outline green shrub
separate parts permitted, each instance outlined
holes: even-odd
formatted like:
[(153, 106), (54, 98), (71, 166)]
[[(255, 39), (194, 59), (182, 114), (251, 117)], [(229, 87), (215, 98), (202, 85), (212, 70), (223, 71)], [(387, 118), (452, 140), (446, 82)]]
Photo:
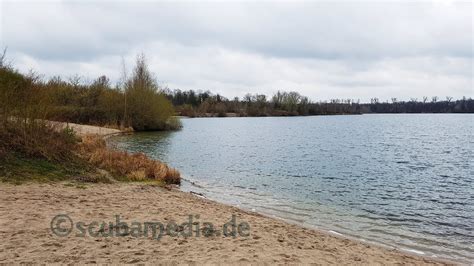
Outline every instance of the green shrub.
[(168, 121), (175, 113), (174, 108), (171, 103), (161, 91), (155, 79), (147, 67), (145, 59), (143, 55), (137, 57), (136, 65), (133, 71), (133, 75), (128, 80), (125, 85), (125, 90), (128, 106), (127, 104), (128, 111), (126, 119), (129, 125), (130, 125), (136, 130), (163, 130), (168, 129)]

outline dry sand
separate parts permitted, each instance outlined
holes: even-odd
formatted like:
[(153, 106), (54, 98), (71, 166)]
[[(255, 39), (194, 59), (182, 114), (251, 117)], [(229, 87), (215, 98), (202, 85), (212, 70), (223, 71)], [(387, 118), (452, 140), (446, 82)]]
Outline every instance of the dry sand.
[(92, 135), (107, 136), (111, 135), (120, 134), (122, 131), (115, 129), (103, 127), (87, 125), (78, 124), (72, 123), (60, 122), (52, 121), (48, 121), (49, 124), (59, 129), (63, 129), (67, 127), (71, 128), (78, 136)]
[[(0, 263), (180, 263), (235, 263), (246, 264), (250, 263), (319, 264), (354, 264), (358, 265), (375, 264), (446, 264), (441, 262), (338, 237), (325, 233), (304, 228), (204, 199), (194, 195), (176, 190), (169, 190), (151, 185), (118, 183), (114, 184), (87, 184), (86, 188), (72, 187), (65, 183), (12, 185), (0, 183)], [(50, 228), (51, 219), (58, 214), (68, 214), (74, 222), (82, 221), (88, 224), (94, 221), (115, 221), (115, 215), (121, 215), (123, 221), (136, 221), (141, 222), (158, 221), (164, 223), (173, 220), (179, 223), (187, 221), (189, 214), (200, 215), (199, 222), (210, 221), (216, 226), (220, 226), (227, 222), (233, 214), (237, 217), (237, 223), (246, 222), (250, 225), (249, 237), (240, 236), (235, 238), (222, 236), (203, 237), (164, 236), (159, 240), (143, 237), (137, 238), (130, 235), (118, 237), (76, 237), (77, 230), (67, 237), (59, 237), (52, 234)]]

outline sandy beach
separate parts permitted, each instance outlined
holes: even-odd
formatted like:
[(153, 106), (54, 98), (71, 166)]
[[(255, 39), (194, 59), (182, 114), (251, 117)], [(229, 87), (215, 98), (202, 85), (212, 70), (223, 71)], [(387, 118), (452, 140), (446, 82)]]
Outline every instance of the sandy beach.
[[(201, 197), (174, 189), (169, 190), (158, 186), (136, 183), (92, 184), (78, 185), (70, 183), (33, 184), (15, 185), (0, 183), (0, 263), (173, 263), (239, 263), (342, 264), (375, 265), (389, 264), (444, 265), (450, 262), (438, 261), (343, 238), (326, 233), (312, 230), (208, 200)], [(101, 232), (94, 222), (115, 222), (118, 215), (122, 222), (136, 221), (142, 223), (151, 221), (165, 224), (175, 221), (178, 225), (189, 220), (188, 215), (193, 215), (195, 225), (211, 222), (216, 229), (212, 236), (196, 236), (197, 229), (188, 237), (181, 235), (164, 235), (157, 239), (149, 235), (140, 237), (132, 234), (123, 234), (119, 236), (93, 236), (74, 229), (68, 236), (58, 236), (51, 232), (52, 218), (59, 214), (67, 214), (75, 226), (80, 221), (86, 227), (92, 224), (93, 232)], [(219, 234), (220, 228), (231, 220), (233, 214), (237, 223), (247, 223), (249, 228), (235, 237)], [(62, 221), (60, 228), (68, 228), (69, 222)]]
[(77, 136), (94, 135), (105, 137), (122, 133), (123, 132), (118, 129), (108, 128), (104, 127), (88, 125), (85, 125), (73, 123), (69, 123), (53, 121), (48, 121), (49, 124), (56, 128), (60, 130), (67, 128), (67, 127), (73, 130)]

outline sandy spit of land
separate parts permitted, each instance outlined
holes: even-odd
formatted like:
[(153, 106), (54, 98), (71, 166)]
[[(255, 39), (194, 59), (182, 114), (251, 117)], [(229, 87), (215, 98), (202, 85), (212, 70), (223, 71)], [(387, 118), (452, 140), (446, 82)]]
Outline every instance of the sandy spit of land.
[(58, 129), (63, 129), (67, 127), (68, 127), (73, 130), (79, 136), (91, 135), (108, 136), (118, 134), (120, 134), (122, 131), (115, 129), (96, 126), (71, 123), (61, 122), (52, 121), (48, 121), (48, 123)]
[[(143, 263), (147, 264), (166, 263), (196, 263), (200, 264), (233, 263), (244, 264), (253, 263), (316, 264), (361, 265), (404, 264), (419, 265), (430, 264), (441, 265), (446, 263), (378, 247), (289, 224), (278, 220), (218, 203), (174, 189), (170, 190), (161, 187), (136, 183), (92, 184), (77, 187), (68, 183), (11, 185), (0, 182), (0, 263)], [(199, 219), (195, 219), (194, 223), (212, 222), (217, 228), (229, 221), (232, 215), (236, 215), (236, 223), (246, 222), (250, 225), (249, 235), (233, 237), (215, 234), (209, 237), (195, 237), (195, 231), (191, 237), (165, 235), (159, 240), (148, 237), (138, 237), (128, 234), (113, 237), (75, 236), (82, 233), (77, 229), (64, 238), (51, 234), (51, 219), (58, 214), (68, 214), (75, 224), (83, 221), (86, 227), (95, 221), (116, 222), (116, 215), (120, 215), (122, 221), (128, 222), (135, 221), (142, 223), (151, 221), (165, 223), (175, 220), (178, 224), (188, 221), (188, 214), (199, 215)], [(61, 228), (67, 228), (68, 222), (59, 223)], [(101, 231), (93, 225), (93, 232)]]

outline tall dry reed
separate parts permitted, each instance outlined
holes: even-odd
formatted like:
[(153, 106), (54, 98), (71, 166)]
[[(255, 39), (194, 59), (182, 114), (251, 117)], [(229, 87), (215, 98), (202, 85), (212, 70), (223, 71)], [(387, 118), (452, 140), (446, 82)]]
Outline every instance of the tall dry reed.
[(133, 154), (108, 148), (104, 140), (97, 136), (84, 136), (81, 143), (79, 145), (79, 154), (84, 158), (97, 167), (105, 169), (117, 175), (119, 175), (135, 181), (140, 181), (149, 179), (154, 180), (161, 180), (168, 184), (180, 184), (180, 173), (175, 169), (168, 166), (164, 163), (157, 160), (152, 160), (142, 153), (133, 153)]

